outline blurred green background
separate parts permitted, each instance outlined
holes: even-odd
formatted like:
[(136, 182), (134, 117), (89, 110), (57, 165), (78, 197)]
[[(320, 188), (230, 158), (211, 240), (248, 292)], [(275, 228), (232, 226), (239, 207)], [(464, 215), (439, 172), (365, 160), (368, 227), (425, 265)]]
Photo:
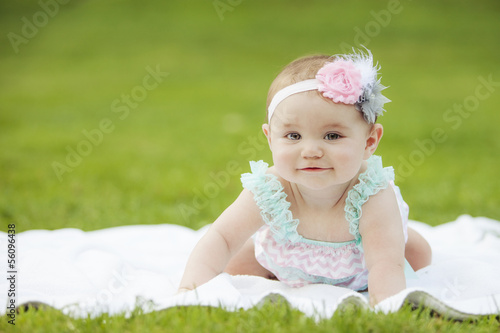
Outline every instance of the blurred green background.
[(147, 1), (1, 1), (0, 6), (0, 189), (1, 231), (14, 222), (18, 231), (70, 227), (92, 230), (119, 225), (173, 223), (196, 228), (213, 221), (240, 193), (239, 174), (248, 170), (248, 159), (271, 160), (260, 127), (265, 118), (265, 103), (268, 86), (282, 67), (299, 56), (316, 53), (335, 54), (362, 43), (370, 49), (382, 67), (383, 84), (391, 86), (385, 93), (392, 101), (380, 121), (386, 130), (378, 153), (384, 157), (384, 164), (394, 166), (402, 193), (410, 207), (410, 218), (434, 225), (450, 221), (463, 213), (500, 219), (498, 175), (500, 141), (498, 137), (500, 74), (499, 64), (500, 8), (499, 1), (280, 1)]

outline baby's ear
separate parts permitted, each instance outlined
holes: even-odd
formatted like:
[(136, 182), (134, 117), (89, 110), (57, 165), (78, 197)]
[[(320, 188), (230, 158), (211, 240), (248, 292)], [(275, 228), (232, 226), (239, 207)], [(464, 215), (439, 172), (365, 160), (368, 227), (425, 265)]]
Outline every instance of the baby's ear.
[(368, 137), (366, 141), (365, 154), (364, 158), (365, 160), (369, 158), (376, 150), (381, 139), (383, 135), (383, 126), (380, 124), (373, 124)]
[(268, 141), (269, 146), (271, 147), (271, 140), (270, 131), (270, 127), (268, 123), (266, 123), (262, 125), (262, 129)]

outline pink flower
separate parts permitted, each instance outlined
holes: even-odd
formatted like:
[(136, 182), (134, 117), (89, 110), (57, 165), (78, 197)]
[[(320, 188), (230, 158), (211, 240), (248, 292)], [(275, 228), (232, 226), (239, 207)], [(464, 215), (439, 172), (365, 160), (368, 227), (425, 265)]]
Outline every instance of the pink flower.
[(346, 60), (340, 59), (333, 62), (327, 63), (320, 69), (316, 75), (316, 79), (320, 80), (323, 83), (318, 86), (318, 91), (323, 92), (323, 96), (332, 99), (335, 103), (353, 104), (358, 101), (358, 99), (362, 92), (361, 76), (361, 72), (356, 68), (351, 60)]

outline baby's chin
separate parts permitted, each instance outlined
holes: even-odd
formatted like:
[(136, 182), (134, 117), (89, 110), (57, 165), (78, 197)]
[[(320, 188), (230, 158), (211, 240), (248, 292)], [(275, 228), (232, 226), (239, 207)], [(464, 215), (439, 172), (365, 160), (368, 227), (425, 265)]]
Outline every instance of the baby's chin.
[[(309, 190), (318, 191), (327, 190), (336, 187), (344, 185), (345, 183), (349, 183), (349, 181), (346, 182), (342, 181), (338, 181), (332, 178), (328, 179), (325, 177), (318, 174), (313, 173), (304, 175), (304, 172), (299, 172), (303, 174), (296, 177), (284, 177), (282, 178), (291, 184), (296, 184), (300, 188)], [(319, 172), (322, 173), (328, 173), (326, 172)]]

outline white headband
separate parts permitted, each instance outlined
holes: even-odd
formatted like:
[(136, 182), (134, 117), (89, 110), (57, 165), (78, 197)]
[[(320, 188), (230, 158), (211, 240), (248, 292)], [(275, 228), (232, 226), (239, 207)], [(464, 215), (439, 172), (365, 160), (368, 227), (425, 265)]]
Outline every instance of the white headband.
[(314, 79), (310, 79), (298, 82), (279, 90), (274, 96), (268, 108), (268, 121), (269, 123), (277, 107), (283, 100), (292, 95), (297, 93), (314, 90), (321, 92), (323, 96), (332, 100), (333, 102), (354, 105), (357, 109), (363, 113), (363, 116), (368, 123), (373, 124), (380, 115), (385, 111), (383, 107), (385, 103), (391, 101), (380, 93), (385, 88), (377, 77), (380, 66), (374, 65), (371, 51), (367, 50), (367, 54), (357, 53), (341, 55), (336, 55), (331, 62), (325, 63), (323, 67), (319, 69)]
[(297, 93), (314, 90), (318, 90), (318, 86), (321, 82), (316, 79), (311, 79), (307, 80), (301, 81), (286, 87), (277, 92), (274, 96), (269, 106), (268, 111), (268, 122), (270, 122), (276, 108), (283, 100), (292, 95)]

